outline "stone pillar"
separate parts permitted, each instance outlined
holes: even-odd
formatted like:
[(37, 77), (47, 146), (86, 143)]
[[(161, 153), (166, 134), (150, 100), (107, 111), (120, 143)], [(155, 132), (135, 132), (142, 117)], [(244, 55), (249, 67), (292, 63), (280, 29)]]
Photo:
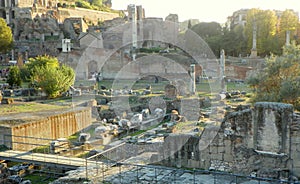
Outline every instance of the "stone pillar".
[(225, 84), (225, 52), (222, 48), (220, 55), (220, 72), (221, 88), (224, 93), (226, 91)]
[(12, 55), (11, 60), (14, 60), (15, 56), (14, 51), (14, 49), (12, 49), (11, 54)]
[(137, 44), (137, 30), (136, 13), (136, 6), (133, 4), (129, 5), (130, 8), (129, 9), (131, 12), (132, 29), (132, 60), (135, 61), (136, 54)]
[(195, 95), (196, 91), (196, 87), (195, 72), (195, 64), (191, 64), (190, 67), (190, 72), (191, 82), (190, 93), (193, 95)]
[(253, 40), (252, 46), (251, 53), (250, 57), (253, 58), (257, 57), (257, 50), (256, 45), (257, 45), (256, 41), (257, 31), (257, 26), (255, 21), (254, 20), (253, 27), (253, 37), (252, 42)]
[(286, 46), (289, 45), (290, 45), (290, 30), (287, 30), (286, 33)]
[(25, 60), (28, 61), (28, 51), (25, 51)]

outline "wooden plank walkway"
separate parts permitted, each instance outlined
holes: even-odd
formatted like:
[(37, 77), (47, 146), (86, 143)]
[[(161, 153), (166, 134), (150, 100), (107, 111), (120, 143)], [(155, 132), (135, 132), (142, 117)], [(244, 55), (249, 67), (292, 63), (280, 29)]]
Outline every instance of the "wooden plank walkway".
[(79, 167), (98, 167), (103, 163), (85, 159), (72, 157), (68, 157), (56, 155), (38, 153), (26, 152), (18, 151), (9, 150), (1, 152), (0, 153), (0, 159), (3, 160), (9, 160), (17, 162), (27, 162), (36, 164), (41, 165), (46, 165), (52, 167), (58, 167), (71, 169), (75, 169)]

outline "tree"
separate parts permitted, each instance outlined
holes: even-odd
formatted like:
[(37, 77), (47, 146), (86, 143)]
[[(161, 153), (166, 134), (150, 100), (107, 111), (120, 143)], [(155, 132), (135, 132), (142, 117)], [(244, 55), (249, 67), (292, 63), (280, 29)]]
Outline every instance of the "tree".
[(221, 46), (222, 32), (222, 28), (220, 24), (216, 22), (208, 22), (210, 23), (204, 22), (202, 22), (193, 26), (192, 26), (191, 30), (198, 34), (202, 39), (206, 41), (206, 42), (214, 53), (214, 54), (218, 56), (220, 54)]
[(7, 83), (12, 87), (17, 86), (21, 86), (22, 82), (22, 81), (19, 68), (16, 66), (11, 66), (9, 69), (9, 75), (8, 73)]
[(102, 0), (91, 0), (91, 5), (98, 6), (102, 6), (103, 4)]
[(59, 63), (57, 59), (53, 57), (47, 56), (48, 55), (44, 56), (38, 56), (34, 58), (29, 58), (29, 61), (25, 66), (27, 69), (31, 77), (36, 71), (36, 70), (42, 67), (47, 67), (45, 66), (53, 67), (55, 68), (59, 66)]
[(300, 45), (296, 45), (294, 42), (290, 45), (283, 47), (283, 52), (282, 56), (273, 56), (267, 60), (266, 66), (264, 70), (258, 74), (249, 78), (247, 81), (254, 90), (255, 96), (253, 99), (255, 101), (268, 101), (281, 102), (293, 104), (296, 109), (300, 110), (300, 49)]
[(70, 86), (74, 84), (75, 76), (73, 69), (65, 65), (60, 66), (58, 61), (56, 58), (47, 56), (38, 56), (38, 57), (30, 59), (28, 64), (27, 69), (30, 70), (31, 81), (38, 87), (42, 89), (47, 95), (48, 97), (53, 98), (54, 98), (60, 95), (68, 90)]
[(259, 16), (261, 20), (259, 21), (258, 36), (257, 34), (258, 40), (257, 39), (258, 45), (258, 49), (260, 50), (260, 54), (261, 56), (270, 55), (270, 52), (271, 54), (273, 49), (272, 47), (273, 45), (271, 44), (273, 40), (276, 33), (276, 28), (277, 18), (274, 11), (268, 10), (263, 10), (265, 11), (261, 11)]
[(247, 39), (247, 48), (249, 52), (252, 49), (253, 45), (252, 46), (253, 34), (253, 30), (256, 26), (256, 35), (257, 44), (256, 46), (258, 54), (262, 56), (268, 55), (272, 52), (273, 48), (269, 46), (272, 42), (276, 33), (276, 27), (277, 19), (275, 14), (274, 11), (269, 10), (251, 9), (247, 12), (246, 18), (245, 35)]
[(285, 10), (280, 17), (279, 22), (279, 26), (278, 33), (280, 40), (280, 45), (282, 46), (285, 44), (286, 34), (287, 31), (290, 31), (291, 39), (292, 39), (295, 34), (296, 36), (296, 28), (298, 27), (299, 21), (298, 17), (297, 16), (293, 11), (289, 10)]
[(11, 49), (13, 44), (13, 39), (12, 32), (9, 26), (7, 26), (6, 21), (2, 18), (0, 18), (0, 52), (5, 53)]
[(244, 27), (241, 25), (237, 25), (232, 28), (230, 30), (228, 26), (223, 27), (223, 34), (221, 43), (221, 47), (226, 51), (224, 52), (228, 54), (226, 55), (236, 56), (237, 58), (240, 54), (245, 56), (247, 53), (247, 49), (246, 45), (247, 45), (246, 41), (247, 41), (245, 36), (244, 33)]
[(221, 35), (222, 33), (222, 28), (220, 24), (216, 22), (201, 22), (201, 23), (194, 25), (191, 29), (200, 36), (201, 36), (202, 39), (205, 39), (209, 37)]

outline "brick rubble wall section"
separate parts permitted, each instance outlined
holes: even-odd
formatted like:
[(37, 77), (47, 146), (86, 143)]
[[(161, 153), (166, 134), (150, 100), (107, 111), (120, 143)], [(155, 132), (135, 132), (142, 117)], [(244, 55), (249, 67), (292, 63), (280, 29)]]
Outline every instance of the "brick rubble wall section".
[[(28, 151), (38, 146), (33, 144), (45, 145), (51, 141), (49, 140), (36, 139), (34, 138), (56, 139), (61, 138), (65, 138), (83, 129), (91, 124), (91, 108), (87, 108), (83, 110), (79, 110), (71, 112), (67, 112), (62, 114), (49, 116), (49, 117), (41, 119), (37, 121), (16, 126), (11, 128), (12, 136), (12, 149), (17, 150)], [(35, 137), (31, 138), (17, 137), (18, 136)]]

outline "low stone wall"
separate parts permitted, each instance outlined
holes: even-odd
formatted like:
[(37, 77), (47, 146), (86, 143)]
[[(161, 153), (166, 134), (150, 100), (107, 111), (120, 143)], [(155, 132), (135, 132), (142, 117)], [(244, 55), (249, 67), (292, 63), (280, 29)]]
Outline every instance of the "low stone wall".
[(0, 127), (1, 133), (0, 139), (0, 143), (3, 143), (10, 148), (14, 150), (29, 151), (40, 145), (46, 145), (52, 140), (69, 136), (87, 127), (92, 124), (91, 115), (91, 108), (77, 108), (70, 111), (62, 112), (58, 114), (50, 114), (44, 117), (40, 117), (38, 120), (20, 124), (15, 125), (8, 127)]

